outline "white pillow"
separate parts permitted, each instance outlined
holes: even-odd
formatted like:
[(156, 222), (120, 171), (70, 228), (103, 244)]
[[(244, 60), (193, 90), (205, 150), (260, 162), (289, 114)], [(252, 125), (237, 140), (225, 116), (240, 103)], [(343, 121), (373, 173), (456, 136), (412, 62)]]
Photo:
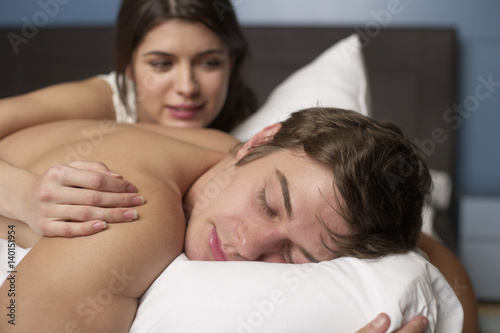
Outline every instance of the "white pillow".
[[(315, 264), (292, 265), (255, 262), (211, 262), (189, 261), (183, 253), (158, 277), (143, 296), (130, 331), (131, 333), (196, 332), (216, 333), (223, 332), (259, 332), (263, 333), (290, 332), (354, 332), (382, 312), (387, 313), (392, 320), (390, 332), (417, 315), (425, 315), (429, 320), (428, 332), (460, 332), (463, 322), (463, 310), (452, 289), (437, 269), (415, 252), (403, 255), (391, 255), (375, 260), (362, 260), (351, 258), (342, 258)], [(0, 274), (4, 279), (13, 268), (8, 266), (6, 260), (0, 262)], [(0, 238), (0, 257), (8, 258), (8, 242)], [(19, 262), (28, 251), (16, 246), (16, 258)]]
[(328, 262), (313, 264), (294, 265), (253, 262), (211, 262), (189, 261), (183, 253), (169, 266), (151, 286), (142, 298), (130, 333), (150, 332), (203, 332), (208, 333), (233, 332), (237, 333), (266, 332), (272, 333), (281, 332), (347, 332), (352, 333), (366, 324), (381, 312), (386, 312), (391, 318), (390, 332), (417, 315), (425, 315), (429, 320), (428, 332), (458, 332), (462, 331), (463, 313), (461, 306), (452, 289), (437, 269), (415, 252), (404, 255), (391, 255), (375, 260), (362, 260), (351, 258), (341, 258)]
[(364, 115), (370, 115), (369, 108), (369, 93), (366, 73), (363, 60), (362, 47), (357, 34), (353, 34), (330, 47), (310, 63), (294, 73), (274, 89), (262, 107), (248, 119), (234, 129), (231, 134), (242, 141), (248, 140), (251, 136), (267, 126), (287, 119), (290, 113), (306, 108), (319, 106), (326, 107), (337, 107), (357, 111)]

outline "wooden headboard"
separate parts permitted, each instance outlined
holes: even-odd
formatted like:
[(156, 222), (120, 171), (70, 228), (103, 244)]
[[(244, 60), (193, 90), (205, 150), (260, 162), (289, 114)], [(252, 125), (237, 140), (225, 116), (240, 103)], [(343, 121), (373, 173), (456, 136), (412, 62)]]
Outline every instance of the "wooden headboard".
[[(432, 168), (448, 172), (452, 177), (454, 173), (454, 133), (450, 123), (443, 118), (445, 111), (451, 108), (455, 102), (456, 80), (455, 68), (456, 56), (456, 45), (455, 32), (451, 29), (391, 29), (380, 29), (376, 34), (363, 32), (361, 37), (371, 93), (373, 118), (393, 120), (404, 128), (412, 139), (424, 144), (424, 148), (429, 158), (429, 164)], [(42, 28), (33, 36), (27, 39), (19, 29), (0, 29), (0, 78), (0, 98), (22, 93), (54, 83), (81, 79), (98, 74), (108, 73), (112, 68), (113, 39), (114, 33), (113, 28)], [(311, 27), (245, 27), (244, 31), (249, 41), (252, 52), (250, 80), (262, 104), (272, 88), (294, 71), (306, 64), (335, 42), (355, 32), (353, 28)], [(441, 212), (440, 220), (436, 227), (440, 235), (451, 248), (455, 250), (455, 226), (452, 207), (449, 211)], [(21, 38), (14, 47), (11, 40), (14, 34)]]

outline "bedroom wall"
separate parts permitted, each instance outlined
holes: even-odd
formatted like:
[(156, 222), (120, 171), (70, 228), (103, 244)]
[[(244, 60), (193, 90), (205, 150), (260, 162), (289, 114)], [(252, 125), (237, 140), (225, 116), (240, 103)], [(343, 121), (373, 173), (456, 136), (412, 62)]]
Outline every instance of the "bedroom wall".
[[(414, 26), (433, 27), (456, 27), (459, 45), (459, 55), (458, 68), (460, 80), (457, 84), (458, 99), (457, 104), (461, 111), (461, 124), (457, 125), (458, 136), (457, 169), (457, 189), (459, 194), (470, 195), (500, 195), (500, 151), (497, 146), (500, 142), (500, 62), (500, 2), (489, 0), (442, 0), (438, 2), (403, 0), (353, 0), (349, 1), (335, 0), (233, 0), (242, 25), (294, 25), (353, 26), (363, 28)], [(102, 26), (113, 25), (120, 2), (119, 0), (17, 0), (0, 2), (0, 27), (23, 26), (27, 22), (41, 26)]]

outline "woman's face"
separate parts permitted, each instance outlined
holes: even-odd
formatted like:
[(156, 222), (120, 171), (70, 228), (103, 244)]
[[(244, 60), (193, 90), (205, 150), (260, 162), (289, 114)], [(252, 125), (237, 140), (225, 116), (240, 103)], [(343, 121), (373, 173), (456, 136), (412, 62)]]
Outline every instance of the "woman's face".
[(199, 21), (195, 23), (177, 19), (172, 19), (162, 23), (150, 30), (133, 54), (132, 65), (127, 72), (134, 82), (136, 87), (138, 115), (141, 122), (154, 122), (165, 126), (198, 128), (205, 127), (214, 120), (221, 110), (226, 100), (231, 68), (231, 61), (228, 49), (224, 42), (214, 33)]

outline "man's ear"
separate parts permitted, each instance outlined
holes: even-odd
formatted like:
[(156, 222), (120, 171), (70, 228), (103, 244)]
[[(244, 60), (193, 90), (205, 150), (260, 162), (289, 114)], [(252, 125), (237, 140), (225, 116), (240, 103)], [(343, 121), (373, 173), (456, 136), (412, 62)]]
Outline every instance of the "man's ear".
[(245, 156), (249, 152), (253, 149), (272, 140), (274, 136), (282, 127), (282, 123), (275, 123), (275, 124), (268, 126), (253, 136), (241, 146), (241, 148), (237, 151), (236, 156), (237, 160), (239, 160)]

